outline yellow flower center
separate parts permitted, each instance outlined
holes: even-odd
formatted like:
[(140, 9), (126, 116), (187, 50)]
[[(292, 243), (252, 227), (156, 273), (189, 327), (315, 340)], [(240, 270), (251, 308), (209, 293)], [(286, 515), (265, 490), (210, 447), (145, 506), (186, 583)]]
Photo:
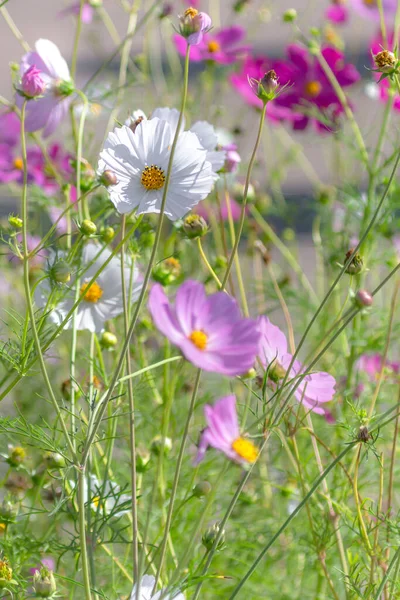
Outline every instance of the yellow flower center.
[(18, 157), (14, 159), (13, 164), (14, 168), (18, 170), (23, 170), (23, 162), (22, 158)]
[(198, 15), (198, 10), (192, 7), (190, 7), (184, 12), (184, 16), (187, 17), (193, 18)]
[(80, 288), (80, 295), (84, 294), (83, 299), (84, 301), (92, 303), (97, 303), (102, 296), (103, 292), (102, 288), (96, 282), (92, 282), (94, 283), (89, 287), (89, 283), (83, 283)]
[(321, 84), (317, 81), (311, 81), (306, 84), (305, 89), (307, 95), (313, 98), (317, 97), (320, 93), (322, 88)]
[(164, 185), (165, 181), (165, 177), (164, 172), (160, 167), (153, 165), (149, 166), (151, 167), (147, 166), (143, 171), (141, 177), (141, 182), (144, 187), (148, 190), (157, 190), (161, 189)]
[(220, 49), (220, 44), (216, 41), (214, 40), (210, 40), (212, 41), (208, 42), (208, 51), (211, 53), (215, 53), (219, 51)]
[(241, 437), (238, 437), (232, 444), (232, 448), (241, 458), (250, 463), (255, 462), (258, 456), (258, 449), (251, 441)]
[(97, 496), (92, 499), (92, 503), (95, 507), (97, 509), (100, 503), (101, 498), (99, 497), (101, 496)]
[(6, 530), (6, 524), (4, 523), (0, 523), (0, 534), (4, 533)]
[(206, 348), (208, 337), (203, 331), (199, 330), (195, 330), (190, 334), (189, 338), (192, 342), (198, 349), (203, 350)]
[(363, 0), (364, 4), (369, 7), (377, 5), (376, 4), (376, 0)]

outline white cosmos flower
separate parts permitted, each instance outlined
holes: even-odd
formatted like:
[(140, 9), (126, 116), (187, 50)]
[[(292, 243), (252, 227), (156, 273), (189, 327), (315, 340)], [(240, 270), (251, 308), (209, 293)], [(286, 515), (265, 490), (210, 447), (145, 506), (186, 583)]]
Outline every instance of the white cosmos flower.
[[(137, 214), (160, 213), (161, 204), (174, 134), (170, 125), (167, 121), (154, 118), (150, 120), (144, 120), (137, 125), (134, 134), (128, 126), (114, 129), (108, 136), (101, 154), (98, 169), (100, 173), (108, 168), (117, 175), (118, 183), (108, 188), (111, 200), (119, 213), (124, 214), (137, 208)], [(207, 152), (202, 148), (196, 135), (190, 132), (184, 132), (179, 135), (175, 151), (166, 202), (165, 213), (172, 221), (181, 218), (210, 193), (213, 183), (211, 163), (207, 160)]]
[[(113, 517), (118, 517), (129, 512), (129, 506), (118, 511), (118, 508), (128, 502), (131, 502), (132, 497), (126, 494), (121, 494), (121, 489), (119, 485), (112, 481), (108, 480), (104, 482), (100, 481), (95, 475), (89, 475), (89, 483), (85, 477), (84, 490), (84, 500), (85, 504), (90, 502), (92, 510), (95, 512), (99, 511), (103, 515), (110, 515)], [(69, 481), (71, 488), (75, 489), (75, 481)]]
[[(104, 327), (105, 321), (114, 318), (123, 312), (123, 301), (121, 275), (121, 263), (119, 257), (113, 257), (89, 289), (88, 284), (92, 278), (109, 257), (112, 251), (90, 241), (83, 249), (82, 256), (80, 286), (80, 293), (84, 292), (88, 288), (85, 295), (76, 310), (76, 326), (78, 330), (88, 330), (92, 332), (100, 332)], [(65, 295), (55, 307), (51, 307), (49, 317), (56, 325), (60, 325), (65, 318), (75, 302), (75, 295), (76, 289), (73, 280)], [(125, 277), (127, 293), (131, 290), (130, 302), (135, 302), (140, 294), (142, 283), (138, 268), (127, 264), (125, 268)], [(48, 280), (43, 280), (36, 289), (35, 296), (36, 304), (42, 308), (46, 307), (50, 292), (50, 286)], [(63, 328), (68, 329), (72, 328), (72, 316)]]
[[(141, 578), (140, 583), (140, 588), (138, 596), (138, 600), (159, 600), (164, 591), (165, 590), (160, 590), (153, 595), (152, 593), (154, 586), (155, 582), (155, 578), (152, 576), (146, 575)], [(185, 600), (185, 597), (183, 593), (178, 592), (174, 595), (169, 593), (163, 596), (163, 600)], [(130, 598), (130, 600), (137, 600), (137, 583), (133, 587)]]

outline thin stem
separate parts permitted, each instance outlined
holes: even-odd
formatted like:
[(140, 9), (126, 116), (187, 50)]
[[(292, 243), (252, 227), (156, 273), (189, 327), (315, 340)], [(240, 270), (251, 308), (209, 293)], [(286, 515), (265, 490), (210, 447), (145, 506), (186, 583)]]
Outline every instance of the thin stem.
[(197, 240), (198, 249), (201, 257), (211, 275), (217, 284), (219, 288), (222, 288), (222, 284), (213, 269), (209, 262), (202, 246), (201, 239), (202, 238), (198, 237)]
[(86, 534), (85, 504), (85, 470), (82, 466), (78, 471), (78, 505), (79, 527), (81, 552), (82, 566), (83, 579), (85, 595), (85, 600), (92, 600), (88, 557), (87, 553)]
[(82, 26), (82, 12), (85, 4), (85, 0), (80, 0), (79, 9), (79, 13), (77, 16), (75, 34), (73, 50), (71, 62), (71, 76), (73, 80), (76, 75), (76, 70), (78, 54), (78, 50), (79, 40), (81, 32)]
[(359, 446), (358, 451), (356, 459), (353, 482), (353, 490), (357, 513), (361, 536), (364, 541), (369, 554), (371, 557), (373, 549), (371, 545), (363, 518), (360, 502), (358, 490), (358, 470), (360, 459), (362, 445), (360, 442)]
[[(381, 593), (382, 593), (386, 583), (393, 568), (397, 561), (400, 560), (400, 547), (399, 547), (393, 557), (381, 582), (373, 599), (374, 600), (379, 600), (380, 598)], [(397, 573), (398, 569), (396, 569)]]

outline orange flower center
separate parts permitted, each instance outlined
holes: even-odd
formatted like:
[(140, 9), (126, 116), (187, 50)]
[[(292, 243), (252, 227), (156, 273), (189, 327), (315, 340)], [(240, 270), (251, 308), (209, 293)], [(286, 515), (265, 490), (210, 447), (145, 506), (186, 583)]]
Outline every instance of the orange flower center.
[(251, 463), (255, 462), (258, 456), (258, 450), (256, 446), (249, 440), (242, 437), (238, 437), (232, 444), (232, 449), (243, 459), (247, 462)]
[(13, 164), (14, 168), (18, 170), (23, 170), (23, 162), (22, 158), (18, 157), (14, 159)]
[(376, 0), (363, 0), (364, 4), (369, 7), (377, 6), (376, 5)]
[(208, 337), (203, 331), (199, 330), (195, 330), (190, 334), (189, 338), (192, 342), (198, 349), (203, 350), (206, 348)]
[(192, 7), (190, 7), (184, 12), (184, 16), (187, 17), (193, 18), (198, 15), (198, 10)]
[(317, 81), (311, 81), (306, 84), (305, 88), (306, 94), (312, 98), (313, 98), (317, 97), (320, 93), (322, 88), (321, 84)]
[(208, 42), (208, 51), (211, 53), (215, 53), (219, 51), (220, 49), (220, 45), (217, 41), (213, 40), (212, 40)]
[(164, 185), (165, 181), (165, 177), (164, 172), (160, 167), (153, 165), (145, 167), (143, 171), (141, 177), (141, 182), (144, 187), (148, 190), (157, 190), (161, 189)]
[(89, 288), (89, 283), (83, 283), (80, 288), (80, 295), (84, 294), (83, 299), (84, 301), (92, 303), (97, 303), (102, 296), (103, 292), (102, 288), (95, 281)]

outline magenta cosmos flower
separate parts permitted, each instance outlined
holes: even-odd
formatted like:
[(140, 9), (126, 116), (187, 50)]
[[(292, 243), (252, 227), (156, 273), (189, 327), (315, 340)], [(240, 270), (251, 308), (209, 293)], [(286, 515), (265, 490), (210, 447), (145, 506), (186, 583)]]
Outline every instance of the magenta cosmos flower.
[[(351, 5), (354, 10), (363, 17), (374, 20), (379, 24), (380, 18), (378, 4), (377, 0), (350, 0)], [(386, 18), (388, 19), (394, 16), (396, 12), (397, 8), (397, 0), (382, 0), (382, 4), (384, 13)]]
[(7, 110), (0, 110), (0, 144), (4, 144), (10, 146), (14, 146), (20, 142), (20, 120), (15, 113)]
[[(214, 31), (204, 34), (200, 43), (190, 48), (190, 59), (195, 62), (209, 60), (223, 65), (235, 63), (239, 58), (243, 58), (250, 50), (252, 46), (247, 46), (239, 45), (242, 41), (246, 34), (245, 30), (241, 27), (237, 26), (233, 26), (214, 32)], [(187, 45), (186, 39), (179, 35), (174, 35), (174, 41), (178, 51), (183, 56), (185, 56)]]
[[(289, 367), (293, 357), (287, 350), (287, 342), (285, 334), (276, 326), (271, 323), (267, 317), (261, 316), (258, 320), (261, 336), (259, 358), (264, 367), (268, 369), (268, 375), (271, 380), (276, 383), (283, 379)], [(321, 405), (330, 401), (334, 398), (336, 381), (331, 375), (325, 372), (318, 372), (307, 375), (298, 386), (294, 394), (297, 400), (306, 408), (318, 414), (326, 415), (327, 420), (332, 421), (331, 414)], [(293, 378), (304, 373), (304, 366), (297, 360), (295, 360), (290, 370), (289, 377)]]
[[(46, 88), (43, 96), (27, 103), (25, 126), (26, 131), (31, 132), (42, 129), (44, 137), (52, 134), (67, 114), (70, 103), (69, 95), (73, 92), (73, 86), (67, 64), (56, 45), (49, 40), (39, 39), (35, 45), (35, 50), (24, 55), (21, 62), (20, 71), (21, 79), (31, 67), (35, 66), (45, 84)], [(21, 108), (24, 100), (18, 93), (16, 99), (17, 106)]]
[[(356, 367), (359, 372), (364, 372), (372, 382), (377, 380), (381, 371), (383, 362), (383, 356), (377, 352), (373, 354), (365, 354), (361, 355), (357, 362)], [(385, 368), (388, 374), (392, 376), (400, 374), (400, 362), (389, 361), (387, 360), (385, 364)]]
[(220, 292), (207, 296), (204, 287), (201, 283), (189, 280), (180, 287), (176, 295), (175, 306), (171, 306), (161, 285), (154, 285), (149, 295), (149, 309), (156, 327), (174, 344), (180, 348), (186, 359), (204, 370), (231, 376), (243, 375), (254, 366), (259, 344), (260, 335), (256, 321), (242, 317), (236, 302), (225, 293)]
[[(268, 70), (272, 69), (276, 71), (281, 86), (288, 86), (273, 102), (268, 103), (267, 114), (271, 120), (290, 122), (295, 130), (304, 130), (311, 120), (321, 131), (328, 128), (322, 121), (335, 122), (338, 116), (343, 113), (343, 108), (332, 86), (326, 77), (316, 58), (310, 54), (306, 47), (296, 44), (290, 44), (287, 49), (287, 60), (271, 61), (265, 57), (249, 58), (245, 61), (242, 72), (231, 76), (231, 83), (244, 98), (246, 102), (262, 109), (262, 101), (255, 96), (248, 83), (248, 78), (260, 79)], [(343, 53), (331, 46), (324, 46), (322, 50), (322, 54), (335, 75), (342, 88), (349, 87), (360, 79), (360, 75), (353, 65), (345, 63)], [(321, 119), (310, 117), (305, 113), (317, 109), (321, 115)]]
[[(94, 16), (95, 10), (90, 0), (86, 0), (82, 7), (81, 18), (81, 22), (85, 24), (90, 24), (92, 21)], [(80, 13), (80, 2), (75, 2), (68, 6), (58, 14), (61, 16), (73, 15), (72, 16), (78, 17)]]
[(251, 440), (243, 437), (240, 434), (236, 405), (236, 399), (234, 395), (230, 395), (220, 399), (212, 406), (207, 404), (204, 408), (204, 412), (207, 424), (207, 428), (203, 430), (200, 439), (197, 455), (195, 461), (196, 465), (203, 459), (207, 449), (210, 446), (222, 452), (230, 459), (243, 465), (255, 462), (258, 456), (258, 450)]
[[(389, 78), (385, 78), (375, 85), (379, 86), (377, 95), (380, 100), (386, 103), (390, 97), (389, 93), (391, 84)], [(372, 55), (375, 55), (382, 51), (384, 47), (382, 36), (380, 32), (377, 37), (372, 40), (371, 45), (371, 51)], [(394, 32), (388, 32), (387, 50), (392, 51), (394, 50)], [(395, 92), (393, 104), (393, 109), (400, 112), (400, 95)], [(381, 76), (381, 73), (374, 73), (377, 83)], [(377, 68), (375, 64), (372, 56), (372, 64), (373, 68)]]
[(349, 15), (348, 9), (345, 4), (344, 0), (332, 0), (330, 6), (326, 9), (325, 14), (325, 18), (331, 22), (337, 25), (345, 23), (348, 21)]

